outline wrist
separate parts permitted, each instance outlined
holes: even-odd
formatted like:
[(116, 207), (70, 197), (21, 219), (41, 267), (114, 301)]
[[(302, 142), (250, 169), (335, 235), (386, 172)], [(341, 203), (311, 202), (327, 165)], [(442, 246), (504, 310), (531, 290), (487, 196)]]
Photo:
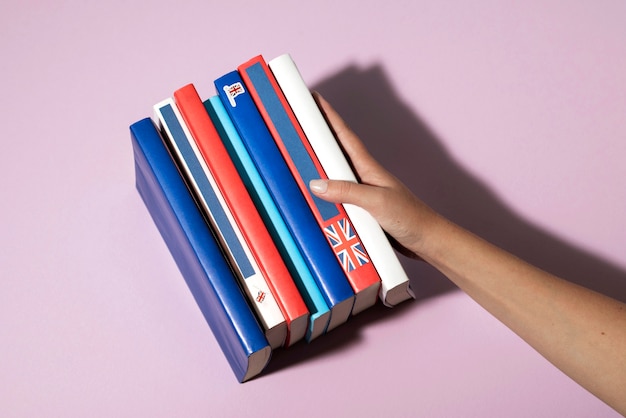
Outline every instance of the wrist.
[(420, 258), (434, 266), (438, 266), (445, 261), (446, 254), (450, 251), (450, 247), (455, 240), (454, 236), (457, 232), (458, 226), (437, 213), (433, 212), (427, 221), (423, 221), (422, 226), (419, 232), (419, 235), (415, 237), (409, 248)]

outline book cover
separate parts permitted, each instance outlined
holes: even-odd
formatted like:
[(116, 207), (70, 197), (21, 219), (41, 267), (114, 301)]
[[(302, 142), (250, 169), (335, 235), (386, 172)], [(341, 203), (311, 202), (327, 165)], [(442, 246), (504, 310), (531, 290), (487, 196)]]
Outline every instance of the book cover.
[(233, 71), (215, 80), (215, 84), (218, 94), (255, 164), (292, 234), (331, 310), (331, 316), (327, 331), (347, 321), (351, 313), (354, 300), (354, 294), (336, 258), (283, 158), (241, 78), (237, 71)]
[(227, 256), (235, 273), (248, 297), (250, 303), (258, 317), (265, 332), (266, 337), (272, 348), (277, 348), (284, 344), (287, 334), (287, 325), (273, 294), (252, 254), (251, 250), (233, 216), (212, 174), (208, 168), (172, 98), (168, 98), (154, 106), (155, 118), (163, 136), (188, 184), (190, 190), (197, 200), (220, 242), (223, 250)]
[(303, 257), (276, 206), (231, 120), (219, 97), (214, 95), (203, 103), (213, 122), (240, 176), (249, 192), (279, 251), (292, 275), (294, 281), (310, 312), (308, 329), (305, 338), (309, 342), (326, 332), (330, 317), (330, 310), (311, 273)]
[(188, 190), (163, 141), (150, 118), (146, 118), (130, 125), (131, 139), (133, 148), (137, 189), (163, 238), (227, 360), (239, 382), (247, 381), (263, 371), (271, 357), (271, 349), (233, 274), (204, 218)]
[(310, 180), (320, 178), (325, 179), (327, 176), (280, 88), (262, 56), (258, 56), (237, 67), (241, 76), (281, 152), (304, 197), (311, 208), (320, 227), (324, 232), (355, 293), (353, 315), (360, 312), (376, 303), (380, 287), (380, 278), (359, 236), (359, 231), (355, 229), (343, 206), (319, 199), (310, 192), (308, 185)]
[[(357, 178), (318, 106), (310, 92), (295, 63), (289, 54), (285, 54), (269, 61), (268, 65), (280, 87), (325, 172), (330, 179), (334, 179), (357, 182)], [(396, 254), (379, 224), (368, 212), (361, 208), (353, 205), (343, 205), (357, 231), (371, 259), (379, 274), (382, 283), (380, 297), (384, 304), (391, 306), (414, 297), (409, 280)]]
[(227, 205), (247, 242), (254, 258), (269, 286), (287, 323), (288, 330), (285, 347), (292, 345), (302, 339), (307, 331), (309, 311), (294, 282), (256, 207), (226, 149), (194, 86), (190, 84), (174, 91), (174, 100), (192, 136)]

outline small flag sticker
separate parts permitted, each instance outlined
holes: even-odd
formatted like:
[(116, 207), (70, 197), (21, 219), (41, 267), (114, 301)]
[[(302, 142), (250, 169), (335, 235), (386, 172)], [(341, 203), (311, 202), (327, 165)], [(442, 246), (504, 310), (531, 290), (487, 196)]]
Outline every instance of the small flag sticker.
[(227, 96), (231, 106), (236, 108), (236, 104), (235, 97), (246, 92), (241, 82), (236, 82), (235, 84), (229, 85), (224, 86), (223, 89)]

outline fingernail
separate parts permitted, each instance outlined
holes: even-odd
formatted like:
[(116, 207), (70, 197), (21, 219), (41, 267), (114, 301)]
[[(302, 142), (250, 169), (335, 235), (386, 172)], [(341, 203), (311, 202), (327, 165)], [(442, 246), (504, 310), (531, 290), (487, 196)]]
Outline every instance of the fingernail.
[(317, 179), (316, 180), (312, 180), (309, 182), (309, 186), (312, 191), (319, 193), (324, 193), (327, 191), (328, 185), (328, 180)]

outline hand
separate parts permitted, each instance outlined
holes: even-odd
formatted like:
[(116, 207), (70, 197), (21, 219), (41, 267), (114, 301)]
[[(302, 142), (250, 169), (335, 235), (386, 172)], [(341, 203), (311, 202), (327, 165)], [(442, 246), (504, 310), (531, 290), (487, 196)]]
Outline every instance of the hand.
[(525, 262), (441, 217), (416, 197), (396, 178), (387, 171), (369, 154), (364, 145), (326, 101), (316, 94), (316, 99), (349, 158), (360, 180), (360, 184), (344, 181), (311, 180), (310, 187), (315, 195), (332, 202), (354, 204), (368, 211), (400, 246), (399, 250), (421, 258), (439, 270), (482, 306), (516, 333), (556, 366), (626, 417), (626, 305), (620, 302), (547, 273)]
[(352, 204), (363, 208), (374, 217), (389, 236), (396, 249), (405, 255), (414, 258), (421, 258), (426, 250), (425, 245), (435, 225), (444, 220), (413, 194), (403, 183), (390, 173), (373, 158), (359, 138), (347, 125), (334, 109), (319, 94), (314, 93), (315, 98), (355, 170), (360, 183), (336, 180), (314, 180), (310, 182), (310, 189), (317, 197), (336, 203)]

